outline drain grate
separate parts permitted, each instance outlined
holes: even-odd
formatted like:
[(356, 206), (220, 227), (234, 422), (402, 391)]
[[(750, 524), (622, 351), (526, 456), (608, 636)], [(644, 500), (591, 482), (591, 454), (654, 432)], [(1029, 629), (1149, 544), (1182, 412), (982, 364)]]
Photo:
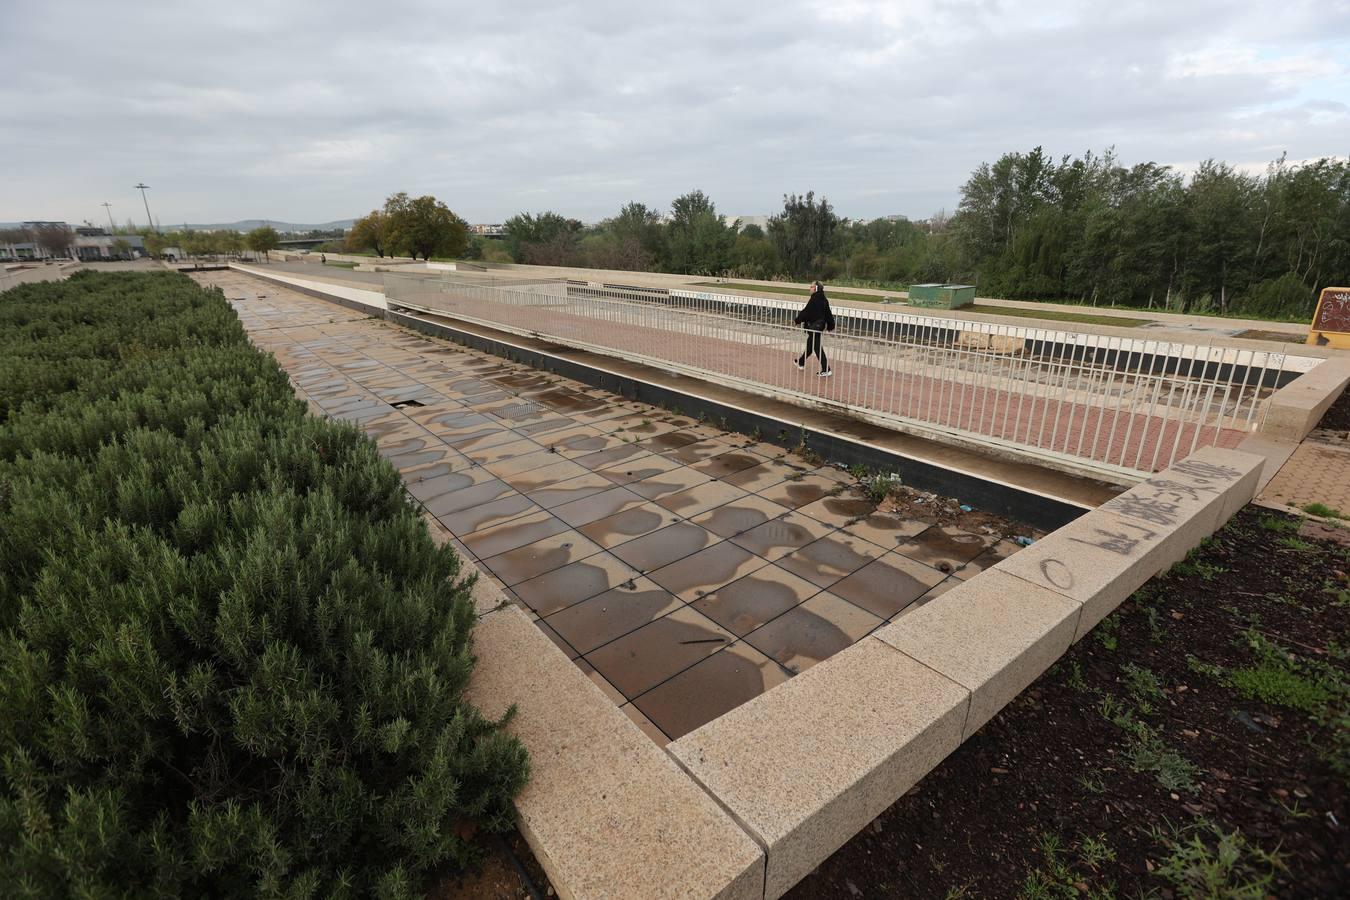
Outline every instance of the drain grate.
[(529, 401), (524, 401), (493, 411), (494, 416), (511, 420), (522, 420), (543, 414), (547, 411), (545, 407)]

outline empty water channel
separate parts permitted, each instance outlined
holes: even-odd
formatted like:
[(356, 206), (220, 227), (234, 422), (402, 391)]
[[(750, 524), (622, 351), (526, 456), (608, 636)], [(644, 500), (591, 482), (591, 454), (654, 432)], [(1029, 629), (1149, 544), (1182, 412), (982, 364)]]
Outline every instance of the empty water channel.
[(1315, 365), (1318, 360), (1269, 351), (1184, 343), (846, 307), (837, 308), (838, 331), (825, 337), (835, 376), (826, 380), (791, 363), (801, 351), (802, 332), (792, 321), (800, 303), (736, 295), (558, 280), (497, 280), (456, 275), (433, 278), (386, 275), (386, 297), (397, 306), (446, 315), (589, 350), (645, 362), (795, 402), (838, 409), (892, 427), (992, 446), (1116, 480), (1133, 480), (1167, 466), (1204, 446), (1234, 447), (1263, 424), (1269, 395)]

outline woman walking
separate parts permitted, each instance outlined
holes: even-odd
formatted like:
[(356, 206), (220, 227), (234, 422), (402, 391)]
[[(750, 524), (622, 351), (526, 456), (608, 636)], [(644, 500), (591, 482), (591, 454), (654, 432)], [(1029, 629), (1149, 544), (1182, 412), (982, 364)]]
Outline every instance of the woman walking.
[(821, 343), (822, 332), (835, 330), (835, 320), (821, 283), (817, 281), (811, 285), (811, 294), (804, 308), (796, 315), (794, 322), (803, 326), (807, 334), (806, 351), (794, 361), (798, 369), (804, 369), (806, 358), (814, 354), (818, 357), (820, 368), (817, 377), (828, 377), (833, 374)]

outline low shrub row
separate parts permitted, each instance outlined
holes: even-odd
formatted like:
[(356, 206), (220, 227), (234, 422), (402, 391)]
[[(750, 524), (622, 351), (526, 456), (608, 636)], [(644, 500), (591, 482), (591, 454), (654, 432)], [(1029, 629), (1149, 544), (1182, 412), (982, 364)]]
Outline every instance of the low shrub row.
[(12, 896), (217, 896), (316, 897), (416, 895), (433, 868), (469, 862), (476, 828), (503, 829), (529, 766), (522, 746), (462, 698), (472, 667), (472, 609), (452, 552), (435, 546), (401, 490), (398, 474), (358, 430), (308, 416), (273, 359), (252, 347), (224, 297), (176, 274), (80, 274), (66, 282), (23, 286), (0, 295), (0, 882)]

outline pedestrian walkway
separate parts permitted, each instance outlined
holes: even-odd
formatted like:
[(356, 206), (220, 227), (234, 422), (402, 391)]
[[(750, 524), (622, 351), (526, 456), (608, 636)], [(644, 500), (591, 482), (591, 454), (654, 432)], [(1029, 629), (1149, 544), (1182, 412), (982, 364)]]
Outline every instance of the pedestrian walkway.
[(784, 449), (575, 382), (412, 332), (323, 301), (237, 273), (212, 273), (258, 345), (274, 354), (315, 412), (353, 422), (376, 440), (432, 523), (543, 630), (622, 710), (659, 744), (675, 739), (854, 643), (876, 629), (1012, 553), (1018, 546), (996, 533), (972, 533), (923, 519), (882, 513), (850, 491), (855, 479), (833, 466), (813, 464)]

